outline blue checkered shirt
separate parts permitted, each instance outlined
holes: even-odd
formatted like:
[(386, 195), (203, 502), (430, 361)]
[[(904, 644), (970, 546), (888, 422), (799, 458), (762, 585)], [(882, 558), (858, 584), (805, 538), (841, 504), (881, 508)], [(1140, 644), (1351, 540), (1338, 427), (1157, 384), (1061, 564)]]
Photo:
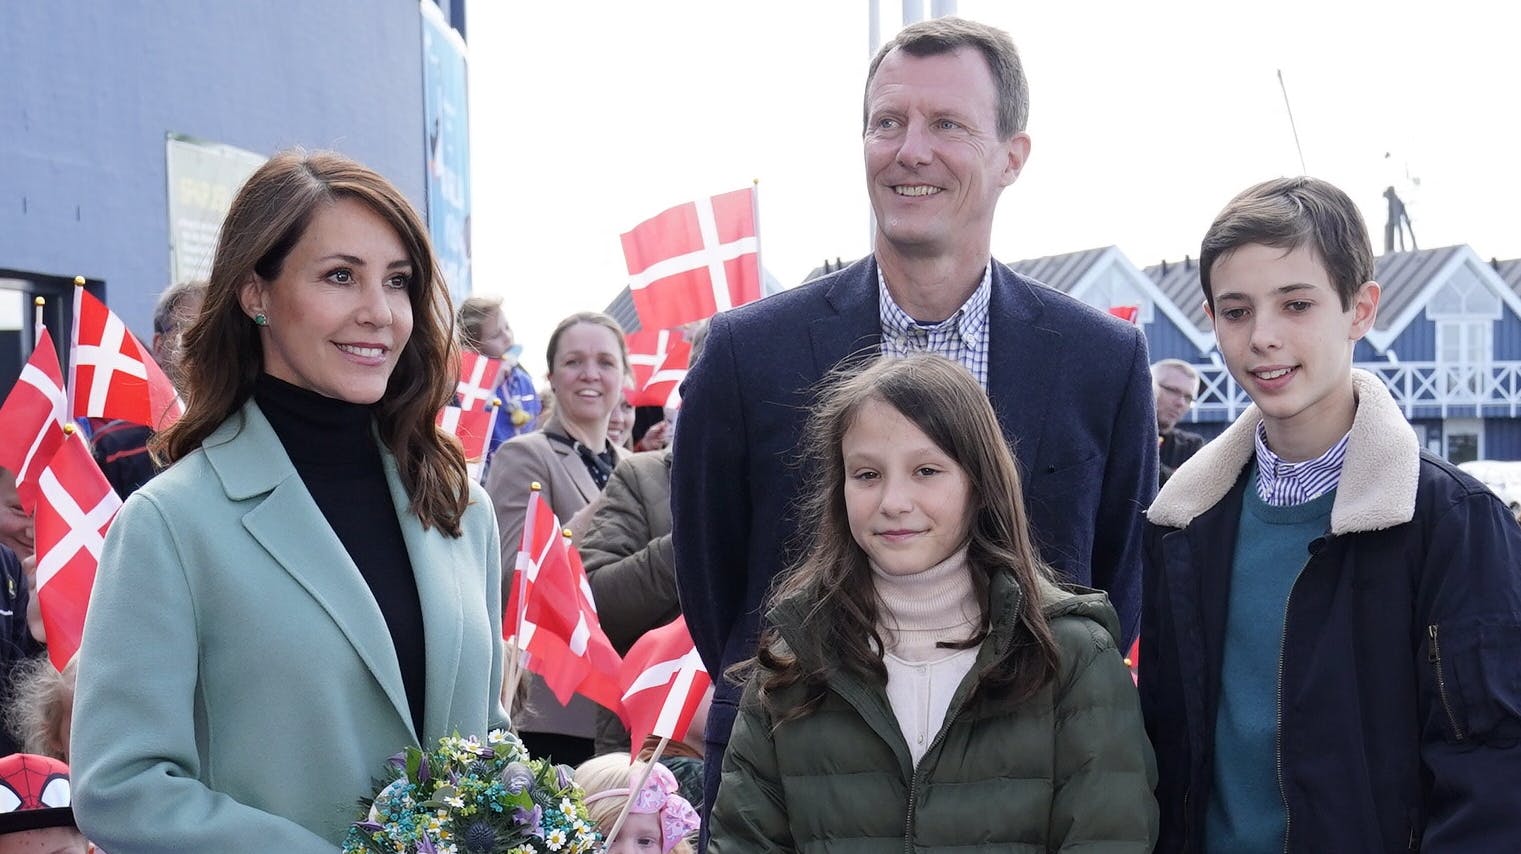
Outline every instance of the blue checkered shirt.
[(948, 318), (937, 323), (920, 323), (908, 315), (890, 296), (880, 266), (878, 270), (879, 294), (879, 315), (882, 338), (881, 351), (884, 356), (901, 357), (920, 352), (930, 352), (944, 356), (965, 366), (986, 391), (987, 385), (989, 342), (988, 327), (991, 290), (991, 263), (985, 270), (981, 283), (960, 309)]
[(1345, 458), (1350, 432), (1318, 458), (1298, 463), (1285, 462), (1267, 447), (1265, 427), (1259, 422), (1255, 436), (1255, 457), (1258, 470), (1257, 490), (1260, 497), (1267, 505), (1281, 507), (1303, 504), (1320, 496), (1337, 487)]

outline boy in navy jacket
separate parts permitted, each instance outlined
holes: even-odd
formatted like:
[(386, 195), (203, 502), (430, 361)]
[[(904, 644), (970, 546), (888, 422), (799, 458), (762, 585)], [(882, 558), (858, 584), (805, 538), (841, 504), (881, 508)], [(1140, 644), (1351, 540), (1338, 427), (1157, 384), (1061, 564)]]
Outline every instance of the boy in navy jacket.
[(1521, 851), (1521, 531), (1498, 498), (1458, 468), (1423, 450), (1382, 381), (1352, 367), (1353, 346), (1373, 326), (1380, 295), (1364, 220), (1345, 193), (1317, 179), (1295, 178), (1264, 182), (1241, 193), (1220, 213), (1202, 243), (1200, 269), (1205, 301), (1226, 366), (1255, 405), (1176, 472), (1147, 512), (1139, 689), (1159, 764), (1160, 851), (1286, 852)]

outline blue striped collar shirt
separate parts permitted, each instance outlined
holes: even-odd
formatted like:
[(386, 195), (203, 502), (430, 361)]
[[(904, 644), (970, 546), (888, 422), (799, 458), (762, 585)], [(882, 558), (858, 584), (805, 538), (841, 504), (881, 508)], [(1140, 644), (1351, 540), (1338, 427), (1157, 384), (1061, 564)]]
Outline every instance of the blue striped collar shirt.
[(882, 271), (878, 265), (879, 299), (879, 316), (882, 336), (881, 351), (884, 356), (901, 357), (918, 352), (933, 352), (965, 365), (985, 391), (987, 387), (989, 342), (989, 311), (991, 291), (991, 264), (988, 265), (978, 287), (961, 307), (950, 317), (937, 323), (922, 323), (913, 319), (894, 301), (888, 291)]
[(1337, 487), (1345, 458), (1350, 432), (1344, 436), (1322, 455), (1315, 459), (1297, 463), (1285, 462), (1267, 447), (1265, 427), (1259, 421), (1255, 441), (1255, 458), (1258, 471), (1257, 488), (1259, 497), (1268, 505), (1282, 507), (1303, 504), (1329, 492)]

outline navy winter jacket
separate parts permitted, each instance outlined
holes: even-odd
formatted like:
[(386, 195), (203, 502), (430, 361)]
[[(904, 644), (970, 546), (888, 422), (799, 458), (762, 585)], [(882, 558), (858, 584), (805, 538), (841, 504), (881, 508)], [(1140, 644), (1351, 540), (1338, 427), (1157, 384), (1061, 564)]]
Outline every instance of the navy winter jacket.
[[(1328, 531), (1311, 543), (1287, 604), (1280, 659), (1278, 779), (1287, 818), (1287, 852), (1521, 852), (1521, 529), (1499, 499), (1462, 471), (1422, 449), (1380, 380), (1357, 370), (1358, 407)], [(1254, 408), (1178, 470), (1148, 512), (1142, 611), (1140, 695), (1159, 768), (1160, 852), (1201, 852), (1214, 763), (1231, 760), (1212, 751), (1231, 565), (1259, 416)]]

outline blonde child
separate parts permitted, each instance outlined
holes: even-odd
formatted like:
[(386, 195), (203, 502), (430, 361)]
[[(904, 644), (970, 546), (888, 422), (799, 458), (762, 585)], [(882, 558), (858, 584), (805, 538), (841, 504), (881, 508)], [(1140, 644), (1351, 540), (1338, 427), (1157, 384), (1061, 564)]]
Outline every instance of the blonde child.
[(620, 752), (600, 755), (581, 764), (575, 772), (575, 780), (586, 793), (585, 802), (590, 815), (604, 837), (609, 835), (618, 816), (632, 796), (633, 802), (626, 820), (606, 849), (609, 854), (695, 854), (689, 838), (699, 827), (699, 819), (691, 804), (677, 793), (677, 783), (670, 771), (657, 762), (641, 788), (635, 794), (632, 787), (638, 784), (647, 766), (643, 761), (631, 762), (629, 754)]
[(710, 825), (709, 851), (877, 850), (900, 844), (907, 850), (1063, 850), (1084, 845), (1110, 852), (1149, 852), (1155, 837), (1154, 762), (1144, 733), (1135, 688), (1116, 648), (1120, 621), (1103, 593), (1059, 589), (1033, 546), (1015, 462), (984, 393), (964, 367), (938, 356), (918, 355), (840, 373), (818, 403), (808, 429), (813, 488), (799, 518), (810, 520), (806, 551), (773, 594), (757, 657), (737, 668), (749, 678), (727, 753)]

